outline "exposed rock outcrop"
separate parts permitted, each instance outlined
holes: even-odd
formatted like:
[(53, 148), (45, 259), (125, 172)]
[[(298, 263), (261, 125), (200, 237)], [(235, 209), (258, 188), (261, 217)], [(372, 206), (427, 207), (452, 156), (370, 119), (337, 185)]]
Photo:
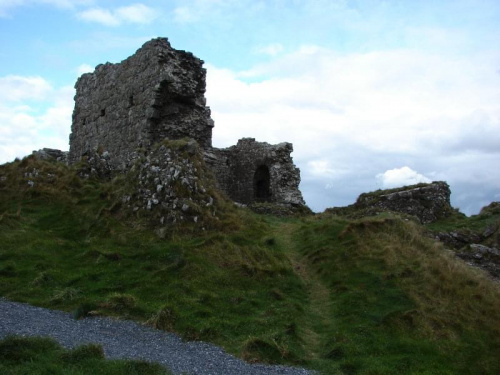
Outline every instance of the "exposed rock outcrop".
[(35, 157), (41, 160), (52, 161), (56, 161), (61, 162), (66, 164), (68, 161), (68, 152), (66, 152), (56, 149), (46, 148), (44, 148), (37, 151), (33, 151), (32, 154)]
[(179, 222), (192, 222), (206, 224), (207, 220), (217, 219), (216, 215), (217, 205), (214, 189), (216, 183), (211, 174), (207, 172), (199, 145), (193, 139), (176, 141), (166, 141), (159, 144), (150, 151), (148, 155), (138, 160), (126, 177), (130, 184), (129, 193), (123, 196), (122, 202), (129, 212), (132, 212), (139, 216), (147, 217), (154, 227), (162, 228)]
[(500, 278), (500, 250), (495, 247), (490, 247), (479, 244), (470, 244), (455, 255), (472, 265), (483, 269), (490, 273), (494, 278)]
[[(494, 277), (500, 279), (500, 202), (492, 202), (489, 206), (483, 207), (480, 213), (467, 218), (465, 215), (454, 218), (458, 223), (463, 223), (456, 228), (448, 231), (441, 229), (430, 233), (431, 236), (445, 244), (449, 248), (455, 251), (456, 255), (471, 265), (481, 268), (487, 271)], [(467, 225), (464, 225), (464, 220)]]
[(327, 212), (343, 216), (357, 217), (371, 215), (375, 215), (382, 212), (388, 211), (402, 213), (416, 217), (423, 224), (431, 223), (448, 216), (453, 212), (450, 202), (450, 190), (447, 182), (433, 182), (429, 184), (421, 184), (403, 187), (398, 189), (380, 190), (374, 192), (361, 194), (354, 204), (346, 207), (332, 208), (325, 210)]

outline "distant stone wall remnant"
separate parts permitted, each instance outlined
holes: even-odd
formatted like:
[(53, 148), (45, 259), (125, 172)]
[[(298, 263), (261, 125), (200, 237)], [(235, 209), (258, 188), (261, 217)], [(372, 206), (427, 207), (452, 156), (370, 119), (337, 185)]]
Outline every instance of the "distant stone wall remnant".
[(397, 212), (414, 216), (423, 224), (434, 222), (442, 218), (449, 216), (453, 211), (450, 202), (450, 190), (447, 182), (437, 181), (429, 184), (425, 183), (393, 189), (385, 190), (380, 190), (373, 192), (361, 194), (353, 205), (345, 207), (336, 207), (327, 209), (326, 212), (353, 218), (379, 214), (379, 213), (388, 211)]
[(399, 189), (395, 191), (380, 192), (379, 194), (362, 194), (354, 204), (359, 207), (372, 207), (381, 211), (392, 211), (404, 213), (418, 217), (422, 223), (428, 223), (433, 222), (450, 215), (452, 208), (450, 202), (450, 196), (451, 192), (449, 186), (446, 182), (439, 181), (428, 184), (422, 184)]

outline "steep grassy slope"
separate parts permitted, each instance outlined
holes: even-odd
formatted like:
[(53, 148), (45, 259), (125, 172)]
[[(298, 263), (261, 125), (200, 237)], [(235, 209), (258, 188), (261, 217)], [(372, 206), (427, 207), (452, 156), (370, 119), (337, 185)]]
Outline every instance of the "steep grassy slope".
[(478, 270), (473, 269), (458, 260), (436, 243), (430, 241), (423, 234), (422, 228), (413, 223), (394, 218), (365, 219), (353, 222), (332, 218), (304, 223), (295, 236), (304, 263), (319, 277), (319, 281), (329, 290), (329, 300), (322, 305), (329, 310), (329, 324), (322, 326), (322, 354), (315, 364), (327, 373), (380, 374), (483, 374), (494, 374), (500, 372), (500, 315), (500, 292), (498, 286)]
[(456, 212), (451, 216), (428, 225), (429, 228), (435, 231), (455, 231), (460, 230), (471, 231), (481, 233), (488, 227), (494, 227), (498, 228), (500, 224), (500, 202), (492, 202), (490, 205), (483, 207), (479, 214), (468, 217), (462, 213)]
[[(248, 360), (302, 365), (332, 374), (500, 374), (500, 296), (498, 287), (478, 271), (468, 267), (422, 235), (420, 226), (394, 218), (353, 221), (324, 217), (285, 220), (261, 216), (235, 207), (221, 197), (218, 206), (219, 218), (205, 232), (197, 225), (183, 225), (161, 239), (142, 220), (123, 215), (119, 204), (122, 181), (101, 184), (96, 181), (79, 179), (74, 171), (60, 165), (28, 159), (0, 167), (0, 295), (10, 299), (73, 312), (76, 318), (91, 314), (103, 314), (133, 319), (181, 334), (184, 338), (211, 341)], [(47, 178), (30, 187), (30, 175), (34, 169)]]
[[(213, 229), (204, 231), (198, 226), (182, 226), (163, 241), (151, 230), (143, 227), (141, 221), (121, 220), (120, 210), (115, 208), (117, 198), (113, 192), (122, 185), (100, 184), (91, 180), (80, 180), (64, 166), (32, 160), (25, 161), (5, 166), (1, 172), (5, 177), (0, 204), (0, 261), (0, 294), (10, 299), (74, 312), (75, 316), (90, 314), (105, 314), (140, 320), (159, 328), (178, 332), (188, 339), (204, 339), (223, 345), (230, 351), (249, 360), (301, 362), (304, 355), (301, 341), (295, 331), (296, 320), (301, 314), (306, 294), (300, 280), (291, 268), (283, 250), (269, 234), (269, 226), (264, 219), (219, 201), (220, 219)], [(57, 178), (46, 183), (41, 181), (30, 189), (25, 174), (34, 169)]]

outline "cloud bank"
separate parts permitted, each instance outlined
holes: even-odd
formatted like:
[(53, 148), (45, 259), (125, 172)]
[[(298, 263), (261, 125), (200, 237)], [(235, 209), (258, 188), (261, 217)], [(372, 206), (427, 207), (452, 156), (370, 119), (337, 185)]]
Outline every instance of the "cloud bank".
[(138, 24), (147, 24), (152, 22), (157, 16), (156, 12), (151, 8), (141, 3), (137, 3), (127, 6), (125, 6), (112, 9), (106, 9), (98, 7), (87, 9), (78, 13), (77, 16), (84, 21), (98, 23), (105, 26), (110, 26), (112, 27), (127, 23)]
[(0, 163), (11, 161), (15, 158), (30, 154), (33, 150), (45, 147), (58, 148), (67, 151), (73, 104), (74, 89), (69, 85), (58, 89), (54, 88), (50, 83), (41, 77), (6, 76), (0, 78)]
[(381, 173), (376, 176), (381, 182), (383, 188), (391, 188), (404, 186), (416, 184), (421, 183), (429, 183), (432, 181), (425, 176), (413, 170), (407, 166), (388, 170), (383, 173)]
[[(463, 207), (467, 197), (464, 192), (471, 189), (481, 192), (481, 202), (493, 195), (492, 191), (500, 189), (500, 172), (492, 168), (490, 160), (500, 160), (500, 90), (497, 57), (485, 55), (474, 58), (433, 54), (407, 49), (348, 54), (340, 54), (325, 48), (309, 45), (246, 71), (232, 71), (209, 66), (207, 97), (215, 119), (214, 142), (215, 146), (229, 146), (242, 136), (250, 136), (270, 142), (290, 141), (294, 143), (294, 158), (302, 172), (302, 190), (312, 209), (321, 210), (325, 207), (352, 203), (361, 192), (434, 180), (447, 180), (452, 186), (454, 204)], [(480, 208), (467, 205), (468, 214)]]

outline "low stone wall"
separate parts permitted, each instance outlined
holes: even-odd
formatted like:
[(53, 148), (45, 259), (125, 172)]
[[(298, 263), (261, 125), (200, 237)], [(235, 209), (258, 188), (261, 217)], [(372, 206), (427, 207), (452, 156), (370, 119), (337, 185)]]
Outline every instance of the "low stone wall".
[(361, 217), (371, 215), (375, 215), (382, 212), (389, 211), (411, 215), (419, 219), (420, 222), (424, 224), (434, 222), (442, 218), (449, 216), (453, 211), (450, 202), (450, 196), (451, 192), (447, 183), (438, 181), (427, 184), (421, 184), (403, 187), (398, 189), (382, 190), (361, 194), (353, 205), (342, 207), (327, 209), (327, 212), (342, 216), (353, 217)]
[(300, 177), (300, 170), (296, 168), (290, 155), (293, 150), (292, 143), (281, 143), (274, 146), (264, 142), (258, 142), (253, 138), (243, 138), (238, 141), (237, 145), (224, 149), (211, 149), (205, 153), (205, 160), (214, 172), (220, 187), (230, 198), (239, 203), (248, 204), (254, 202), (270, 202), (300, 205), (306, 204), (299, 189)]

